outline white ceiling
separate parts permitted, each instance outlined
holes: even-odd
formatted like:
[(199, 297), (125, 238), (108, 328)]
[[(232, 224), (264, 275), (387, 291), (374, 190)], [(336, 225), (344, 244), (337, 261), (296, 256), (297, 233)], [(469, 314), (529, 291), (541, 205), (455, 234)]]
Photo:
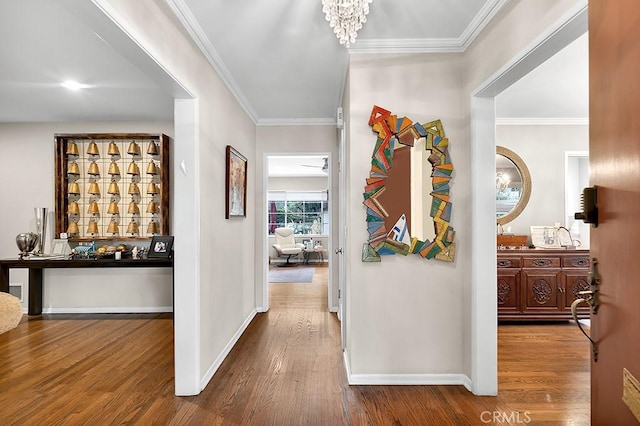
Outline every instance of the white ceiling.
[[(0, 58), (0, 122), (67, 121), (171, 120), (173, 115), (173, 93), (145, 64), (144, 53), (125, 47), (114, 32), (119, 31), (112, 23), (98, 22), (95, 16), (97, 8), (87, 0), (22, 0), (0, 2)], [(244, 0), (164, 0), (179, 17), (246, 110), (258, 124), (291, 123), (333, 123), (344, 84), (348, 54), (344, 47), (339, 45), (322, 12), (321, 0), (275, 0), (259, 2)], [(368, 20), (351, 49), (352, 53), (383, 51), (463, 51), (506, 0), (373, 0)], [(533, 98), (530, 108), (519, 106), (531, 95), (560, 93), (552, 83), (534, 80), (534, 90), (523, 87), (510, 99), (505, 95), (499, 113), (507, 117), (523, 116), (534, 110), (545, 115), (583, 116), (584, 111), (561, 109), (559, 100)], [(85, 90), (70, 92), (59, 85), (69, 78), (91, 86)], [(554, 79), (564, 87), (576, 78)]]
[(296, 155), (288, 155), (284, 156), (270, 156), (267, 158), (268, 162), (268, 177), (319, 177), (328, 178), (328, 173), (322, 169), (327, 156), (309, 155), (302, 156)]

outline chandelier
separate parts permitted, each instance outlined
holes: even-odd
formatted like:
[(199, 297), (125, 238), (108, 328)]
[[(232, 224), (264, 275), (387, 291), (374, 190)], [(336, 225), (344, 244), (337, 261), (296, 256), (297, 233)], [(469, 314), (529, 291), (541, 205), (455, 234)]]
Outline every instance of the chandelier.
[(323, 10), (330, 25), (339, 40), (340, 44), (345, 45), (347, 48), (356, 41), (357, 33), (366, 21), (366, 16), (369, 12), (369, 4), (374, 0), (322, 0)]

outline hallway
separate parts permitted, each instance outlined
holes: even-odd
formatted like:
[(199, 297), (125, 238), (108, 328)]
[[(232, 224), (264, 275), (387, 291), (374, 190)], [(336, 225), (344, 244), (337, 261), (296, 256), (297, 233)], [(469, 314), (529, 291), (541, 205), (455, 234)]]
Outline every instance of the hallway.
[(589, 425), (589, 358), (587, 342), (574, 325), (567, 323), (551, 324), (503, 325), (499, 326), (499, 377), (500, 395), (496, 397), (475, 397), (462, 386), (348, 386), (340, 346), (340, 325), (335, 315), (326, 310), (326, 276), (328, 268), (316, 267), (314, 282), (307, 284), (271, 284), (271, 308), (268, 313), (258, 314), (203, 392), (199, 396), (178, 398), (173, 395), (172, 317), (166, 314), (140, 315), (50, 315), (26, 318), (16, 329), (0, 335), (0, 424), (123, 424), (228, 425), (252, 424), (259, 425), (480, 425), (496, 413), (524, 420), (527, 415), (533, 423)]

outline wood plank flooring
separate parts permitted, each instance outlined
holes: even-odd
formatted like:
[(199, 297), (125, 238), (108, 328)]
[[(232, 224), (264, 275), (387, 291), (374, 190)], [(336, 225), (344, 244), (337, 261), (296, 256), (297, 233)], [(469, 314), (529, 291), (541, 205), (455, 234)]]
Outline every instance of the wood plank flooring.
[(346, 381), (340, 348), (340, 329), (336, 316), (327, 312), (326, 283), (328, 268), (317, 267), (313, 284), (270, 284), (271, 308), (268, 313), (258, 314), (204, 391), (199, 396), (182, 398), (174, 397), (172, 318), (168, 315), (49, 315), (26, 319), (15, 329), (0, 335), (0, 425), (99, 425), (122, 424), (225, 425), (478, 425), (486, 424), (589, 425), (589, 347), (575, 325), (569, 324), (499, 325), (499, 397), (475, 397), (461, 386), (349, 386)]

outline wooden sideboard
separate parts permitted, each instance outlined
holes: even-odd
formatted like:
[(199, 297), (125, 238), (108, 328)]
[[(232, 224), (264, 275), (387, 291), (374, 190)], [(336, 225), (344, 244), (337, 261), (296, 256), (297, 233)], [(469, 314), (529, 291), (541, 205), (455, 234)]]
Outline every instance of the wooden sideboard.
[[(497, 250), (497, 286), (498, 320), (563, 320), (572, 319), (570, 307), (573, 301), (580, 297), (579, 292), (589, 290), (588, 278), (590, 259), (588, 250), (547, 250), (524, 249), (520, 250)], [(589, 306), (583, 303), (578, 309), (579, 318), (589, 318)]]

